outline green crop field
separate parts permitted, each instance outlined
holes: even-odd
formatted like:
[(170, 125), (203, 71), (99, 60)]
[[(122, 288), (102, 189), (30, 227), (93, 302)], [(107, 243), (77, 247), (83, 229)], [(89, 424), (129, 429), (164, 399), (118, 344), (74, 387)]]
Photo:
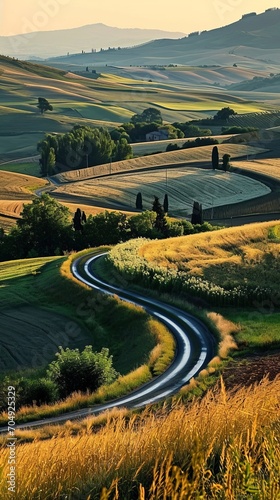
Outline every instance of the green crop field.
[[(154, 106), (161, 110), (163, 119), (170, 122), (181, 121), (210, 116), (223, 106), (229, 105), (236, 108), (237, 112), (258, 112), (273, 109), (277, 105), (270, 95), (253, 99), (251, 93), (230, 94), (222, 89), (186, 87), (180, 82), (149, 82), (115, 74), (103, 73), (95, 80), (74, 75), (63, 71), (36, 65), (1, 58), (0, 63), (1, 78), (0, 113), (1, 117), (0, 130), (1, 144), (0, 149), (0, 159), (18, 158), (36, 154), (36, 145), (46, 132), (67, 132), (76, 124), (114, 127), (129, 120), (133, 114), (141, 112), (146, 108)], [(49, 112), (42, 116), (36, 106), (38, 96), (46, 97), (53, 106), (53, 112)]]
[[(154, 333), (148, 323), (149, 316), (139, 308), (127, 307), (112, 298), (101, 300), (61, 274), (60, 267), (65, 257), (48, 257), (0, 263), (1, 282), (0, 287), (0, 374), (6, 371), (43, 367), (53, 359), (59, 345), (81, 348), (90, 343), (96, 351), (105, 346), (109, 348), (114, 357), (114, 364), (120, 373), (127, 373), (144, 361), (155, 344)], [(129, 360), (124, 345), (129, 347), (130, 355)]]

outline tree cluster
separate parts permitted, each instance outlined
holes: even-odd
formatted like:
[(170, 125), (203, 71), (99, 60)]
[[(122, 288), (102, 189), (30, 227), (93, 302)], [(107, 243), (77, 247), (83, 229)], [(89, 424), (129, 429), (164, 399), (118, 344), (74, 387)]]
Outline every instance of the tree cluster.
[(199, 137), (194, 140), (190, 140), (185, 142), (181, 147), (177, 144), (170, 143), (166, 148), (166, 152), (171, 151), (182, 149), (185, 149), (198, 147), (216, 144), (220, 143), (219, 142), (219, 141), (213, 138), (209, 137)]
[(162, 130), (160, 131), (165, 131), (169, 139), (183, 138), (185, 136), (181, 130), (174, 127), (170, 124), (161, 125), (157, 122), (136, 122), (134, 123), (130, 122), (122, 125), (119, 129), (116, 129), (110, 133), (114, 134), (121, 130), (121, 132), (127, 134), (130, 142), (144, 142), (146, 139), (146, 134), (157, 131)]
[(72, 220), (68, 209), (45, 193), (40, 198), (36, 198), (32, 203), (24, 206), (21, 219), (18, 220), (16, 226), (6, 235), (1, 230), (0, 245), (0, 261), (43, 256), (60, 255), (72, 251), (78, 251), (86, 248), (114, 244), (133, 238), (141, 237), (156, 238), (170, 237), (213, 229), (211, 226), (193, 226), (186, 220), (171, 221), (167, 219), (166, 214), (168, 210), (168, 196), (164, 197), (163, 207), (156, 196), (151, 210), (146, 210), (129, 218), (124, 213), (104, 211), (94, 216), (87, 217), (78, 208)]
[(114, 141), (106, 128), (95, 128), (80, 126), (74, 126), (72, 130), (65, 134), (47, 134), (43, 140), (39, 142), (37, 148), (41, 156), (40, 160), (42, 176), (51, 175), (54, 171), (55, 166), (66, 169), (74, 169), (97, 165), (114, 161), (126, 159), (132, 157), (132, 150), (126, 138), (121, 136)]
[(193, 125), (189, 122), (185, 122), (183, 123), (179, 122), (175, 122), (171, 124), (174, 128), (179, 129), (184, 133), (183, 137), (189, 138), (190, 137), (212, 136), (212, 131), (209, 129), (203, 129), (195, 125)]

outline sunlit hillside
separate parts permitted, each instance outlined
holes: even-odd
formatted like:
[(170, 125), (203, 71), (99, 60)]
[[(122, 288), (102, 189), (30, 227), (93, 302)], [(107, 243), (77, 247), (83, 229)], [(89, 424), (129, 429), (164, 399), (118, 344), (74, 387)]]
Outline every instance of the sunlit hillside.
[[(0, 56), (1, 85), (0, 108), (0, 135), (3, 139), (0, 148), (0, 162), (13, 158), (27, 157), (37, 153), (36, 149), (38, 141), (43, 138), (45, 133), (62, 133), (71, 129), (75, 124), (113, 127), (130, 120), (132, 115), (152, 106), (160, 110), (164, 121), (171, 122), (179, 121), (184, 122), (192, 119), (205, 118), (211, 116), (224, 106), (232, 106), (240, 113), (256, 112), (275, 109), (277, 105), (277, 96), (268, 96), (264, 100), (262, 95), (253, 97), (250, 93), (237, 95), (219, 88), (207, 87), (199, 90), (195, 84), (191, 89), (184, 82), (170, 82), (144, 81), (139, 74), (139, 79), (123, 74), (111, 74), (106, 67), (93, 78), (86, 78), (86, 71), (83, 76), (68, 72), (67, 68), (60, 70), (36, 64), (32, 64), (14, 60)], [(54, 110), (42, 115), (37, 107), (39, 96), (48, 99)]]
[(234, 284), (245, 283), (257, 286), (267, 285), (277, 291), (279, 283), (278, 278), (280, 259), (280, 224), (275, 221), (224, 229), (210, 233), (194, 235), (147, 243), (140, 248), (139, 255), (145, 259), (150, 266), (154, 265), (169, 269), (176, 269), (189, 275), (202, 277), (218, 285), (224, 286), (228, 283)]

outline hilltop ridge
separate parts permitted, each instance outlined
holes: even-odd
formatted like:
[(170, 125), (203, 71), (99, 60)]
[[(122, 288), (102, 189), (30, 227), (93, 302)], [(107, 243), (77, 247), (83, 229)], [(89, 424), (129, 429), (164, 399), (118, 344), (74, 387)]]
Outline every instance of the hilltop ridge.
[(150, 65), (154, 64), (161, 65), (176, 64), (180, 65), (185, 64), (197, 66), (201, 65), (235, 63), (258, 67), (266, 65), (280, 65), (280, 55), (279, 51), (280, 41), (280, 33), (279, 29), (280, 19), (280, 9), (272, 11), (267, 11), (261, 14), (242, 18), (238, 21), (229, 25), (211, 30), (192, 33), (185, 37), (174, 40), (165, 38), (152, 41), (140, 46), (129, 48), (104, 50), (96, 53), (90, 53), (76, 54), (49, 60), (55, 62), (64, 62), (70, 64), (117, 65), (121, 66)]
[(127, 29), (108, 26), (102, 23), (91, 24), (76, 28), (50, 31), (35, 32), (31, 33), (11, 36), (0, 36), (0, 53), (11, 56), (28, 59), (33, 58), (44, 58), (53, 57), (69, 53), (86, 52), (100, 50), (101, 47), (124, 47), (138, 45), (159, 38), (178, 38), (184, 36), (184, 33), (151, 29), (147, 29), (131, 28)]

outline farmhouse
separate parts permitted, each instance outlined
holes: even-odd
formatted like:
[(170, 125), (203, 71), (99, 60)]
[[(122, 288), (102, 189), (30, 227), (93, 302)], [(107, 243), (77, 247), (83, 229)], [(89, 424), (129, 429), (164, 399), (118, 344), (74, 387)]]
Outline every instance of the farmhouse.
[(154, 131), (146, 134), (146, 141), (152, 141), (163, 140), (167, 140), (168, 138), (168, 132), (164, 130), (157, 130), (159, 131)]

